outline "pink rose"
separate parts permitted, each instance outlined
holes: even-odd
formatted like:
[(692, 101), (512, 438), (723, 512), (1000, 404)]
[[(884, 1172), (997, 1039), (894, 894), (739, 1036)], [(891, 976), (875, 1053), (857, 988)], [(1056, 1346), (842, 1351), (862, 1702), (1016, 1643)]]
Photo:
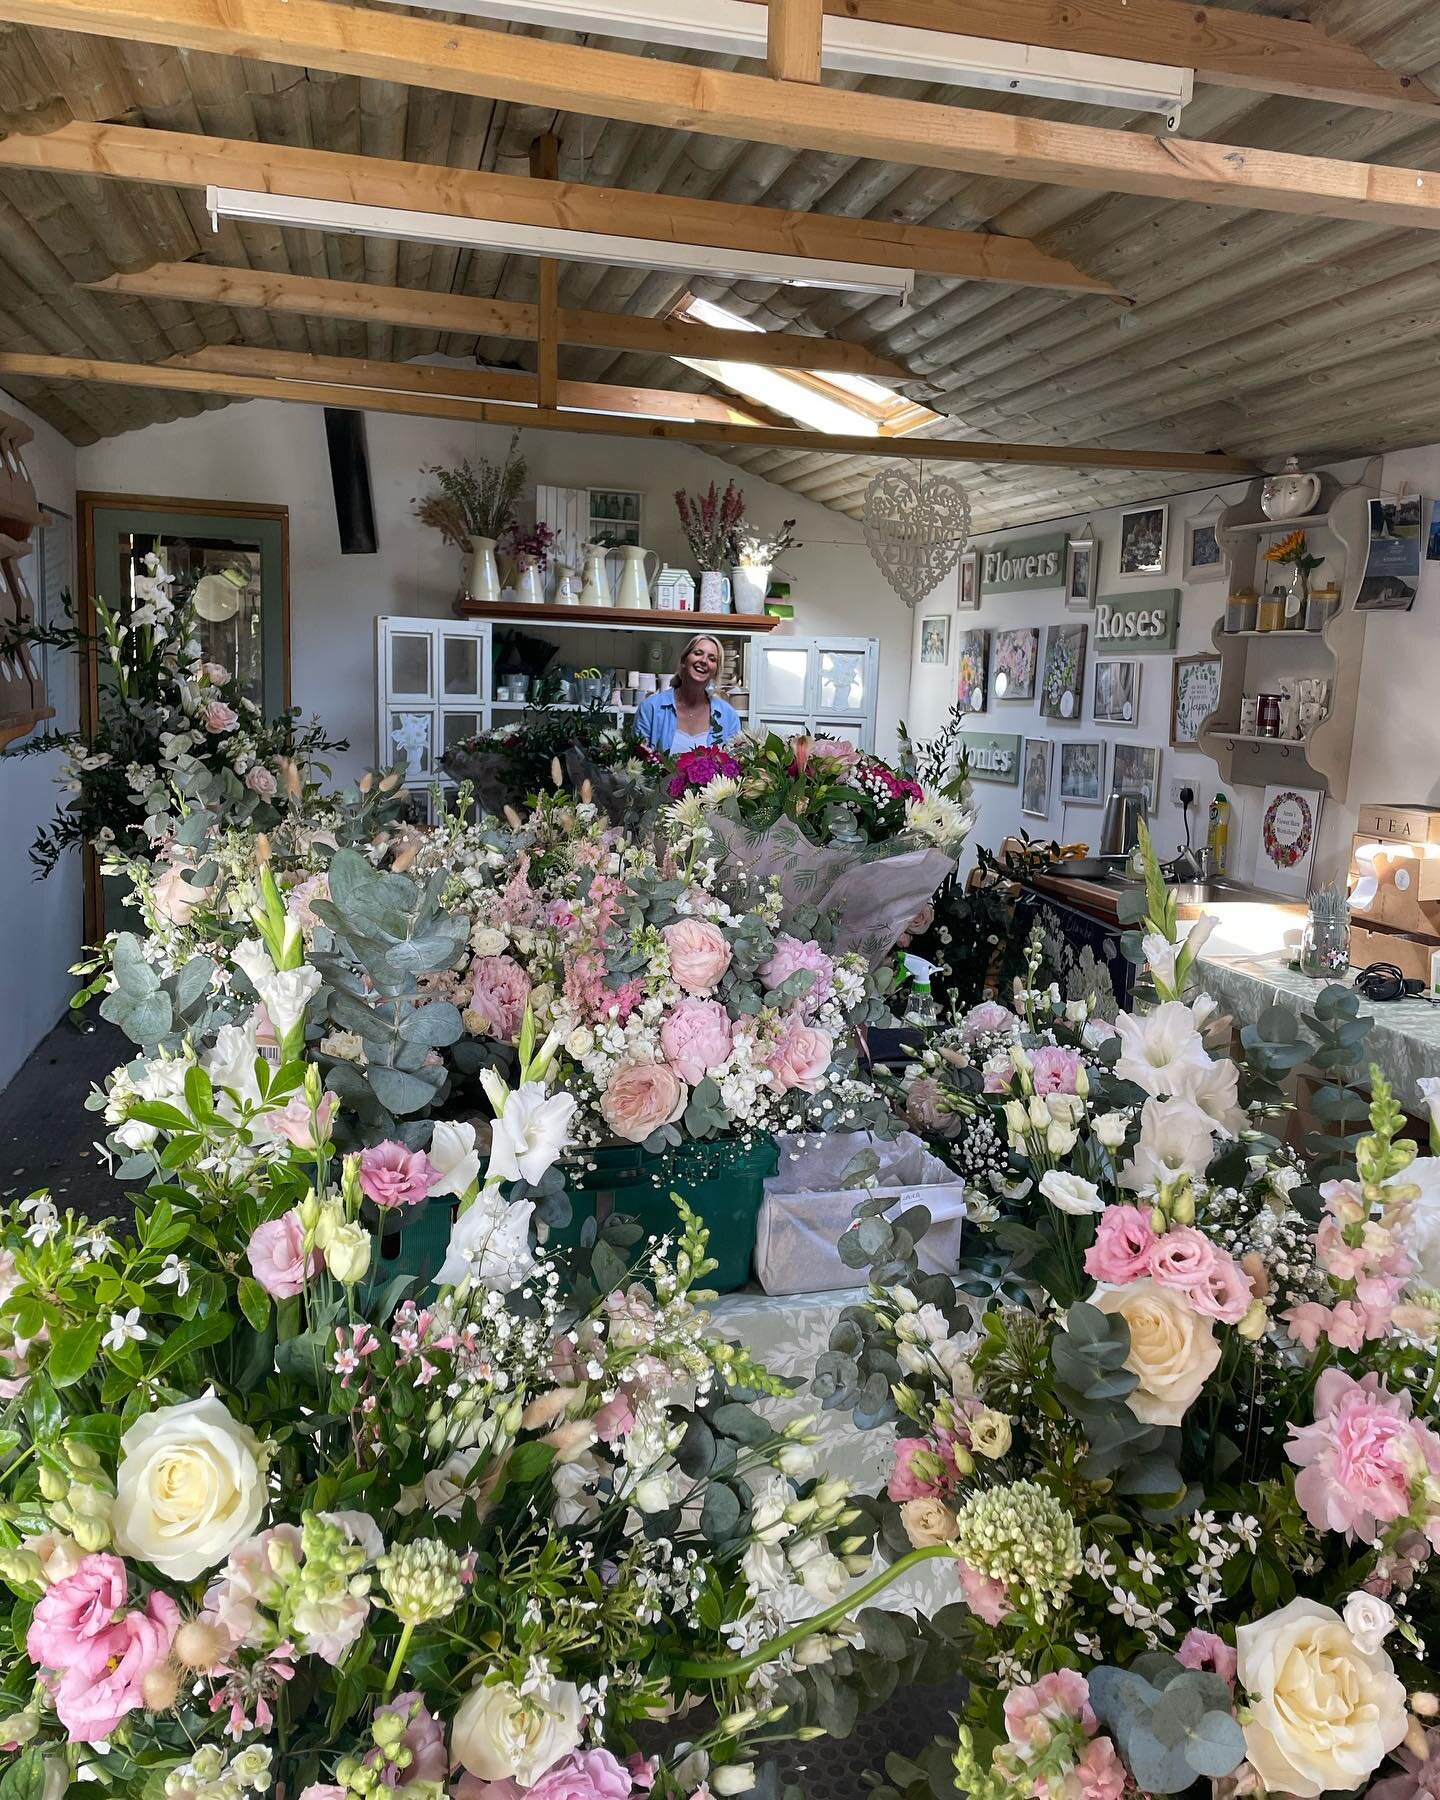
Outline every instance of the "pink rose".
[(473, 990), (469, 1009), (478, 1015), (487, 1028), (485, 1033), (508, 1043), (517, 1041), (531, 993), (531, 981), (524, 969), (509, 955), (478, 957), (472, 965)]
[(327, 1090), (322, 1096), (313, 1116), (308, 1102), (302, 1094), (294, 1094), (284, 1109), (269, 1116), (266, 1121), (270, 1129), (302, 1151), (314, 1151), (320, 1142), (328, 1141), (335, 1112), (339, 1104), (337, 1095)]
[(256, 1228), (247, 1246), (247, 1257), (254, 1275), (266, 1292), (276, 1299), (287, 1299), (300, 1295), (307, 1279), (317, 1274), (322, 1266), (322, 1259), (318, 1250), (312, 1248), (307, 1257), (304, 1247), (304, 1231), (298, 1212), (292, 1209), (277, 1219), (263, 1223)]
[(199, 664), (197, 672), (199, 676), (206, 679), (214, 686), (224, 686), (231, 680), (230, 672), (227, 667), (212, 661), (204, 661)]
[(55, 1692), (56, 1710), (72, 1741), (93, 1743), (108, 1738), (122, 1719), (142, 1703), (141, 1686), (145, 1676), (168, 1659), (171, 1643), (180, 1621), (179, 1607), (170, 1596), (156, 1589), (147, 1599), (145, 1612), (129, 1612), (96, 1647), (98, 1659), (74, 1665), (65, 1672)]
[(244, 779), (244, 784), (247, 789), (264, 799), (273, 798), (277, 790), (276, 778), (263, 764), (255, 763), (247, 772)]
[(927, 1439), (920, 1437), (903, 1437), (896, 1442), (895, 1461), (887, 1482), (886, 1493), (891, 1500), (901, 1503), (916, 1499), (938, 1497), (942, 1491), (942, 1482), (915, 1468), (915, 1458), (922, 1453), (934, 1458), (934, 1448)]
[(723, 1064), (732, 1051), (732, 1027), (724, 1007), (717, 1001), (687, 997), (681, 1000), (661, 1025), (660, 1040), (666, 1059), (682, 1079), (693, 1086), (712, 1070)]
[(151, 893), (153, 907), (157, 915), (172, 924), (181, 927), (189, 925), (195, 914), (205, 903), (213, 891), (213, 887), (197, 885), (187, 879), (187, 868), (179, 865), (168, 867), (153, 883)]
[(227, 733), (235, 729), (238, 722), (238, 715), (229, 705), (219, 699), (209, 701), (205, 709), (203, 717), (206, 730), (216, 734)]
[(386, 1140), (361, 1152), (359, 1181), (362, 1190), (382, 1211), (419, 1203), (441, 1179), (441, 1174), (431, 1163), (423, 1151), (413, 1150), (395, 1140)]
[(964, 1603), (985, 1623), (992, 1626), (1000, 1624), (1012, 1610), (1005, 1584), (984, 1574), (960, 1559), (956, 1566)]
[(1101, 1215), (1097, 1228), (1096, 1242), (1084, 1253), (1084, 1268), (1095, 1280), (1112, 1285), (1124, 1285), (1147, 1276), (1157, 1239), (1148, 1210), (1139, 1206), (1108, 1206)]
[(816, 943), (783, 934), (777, 937), (770, 959), (757, 970), (768, 991), (774, 992), (793, 975), (808, 972), (812, 977), (810, 984), (795, 1004), (808, 1016), (816, 1012), (830, 995), (833, 983), (833, 962)]
[(678, 1119), (688, 1103), (688, 1089), (676, 1072), (664, 1063), (624, 1065), (614, 1073), (600, 1101), (600, 1111), (607, 1125), (616, 1137), (632, 1143), (643, 1143), (659, 1128)]
[(32, 1662), (42, 1667), (61, 1671), (85, 1660), (94, 1646), (112, 1632), (116, 1613), (125, 1606), (127, 1585), (126, 1567), (120, 1558), (109, 1554), (85, 1555), (73, 1573), (51, 1586), (37, 1603), (27, 1632), (26, 1649)]
[(679, 919), (663, 928), (662, 934), (669, 952), (671, 973), (679, 986), (689, 994), (706, 997), (713, 991), (730, 967), (732, 956), (730, 945), (717, 926), (706, 920), (690, 917)]
[(799, 1089), (811, 1093), (818, 1091), (833, 1056), (833, 1040), (830, 1034), (818, 1028), (803, 1024), (797, 1015), (791, 1015), (782, 1035), (766, 1058), (766, 1065), (783, 1090)]
[(1236, 1676), (1237, 1664), (1237, 1651), (1215, 1634), (1199, 1627), (1190, 1629), (1176, 1651), (1176, 1659), (1186, 1669), (1215, 1672), (1233, 1688)]
[(630, 1770), (609, 1751), (602, 1749), (575, 1750), (550, 1768), (527, 1790), (530, 1800), (628, 1800), (634, 1789)]

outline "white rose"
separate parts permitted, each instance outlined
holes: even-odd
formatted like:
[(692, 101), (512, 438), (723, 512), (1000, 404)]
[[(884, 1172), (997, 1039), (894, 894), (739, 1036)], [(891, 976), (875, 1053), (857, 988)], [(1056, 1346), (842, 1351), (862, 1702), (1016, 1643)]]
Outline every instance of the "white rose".
[(477, 926), (471, 937), (471, 947), (475, 957), (491, 957), (501, 955), (507, 948), (507, 940), (504, 933), (492, 927)]
[(1358, 1590), (1349, 1595), (1343, 1610), (1343, 1621), (1360, 1652), (1365, 1655), (1376, 1655), (1395, 1622), (1395, 1612), (1388, 1602), (1377, 1596)]
[(1244, 1727), (1247, 1757), (1269, 1790), (1311, 1800), (1329, 1790), (1350, 1792), (1362, 1786), (1386, 1755), (1403, 1741), (1407, 1728), (1406, 1691), (1383, 1650), (1362, 1651), (1335, 1610), (1299, 1597), (1284, 1608), (1237, 1630), (1237, 1676), (1250, 1698), (1250, 1715)]
[(1039, 1190), (1058, 1210), (1071, 1215), (1095, 1214), (1104, 1210), (1104, 1203), (1096, 1185), (1073, 1174), (1051, 1169), (1040, 1179)]
[(1221, 1358), (1221, 1347), (1216, 1340), (1212, 1320), (1197, 1313), (1185, 1294), (1147, 1278), (1121, 1286), (1100, 1286), (1091, 1297), (1090, 1304), (1108, 1314), (1120, 1314), (1129, 1326), (1131, 1343), (1125, 1367), (1137, 1376), (1138, 1384), (1127, 1399), (1130, 1409), (1143, 1423), (1167, 1426), (1179, 1425)]
[(629, 1497), (632, 1504), (638, 1512), (648, 1515), (664, 1512), (675, 1504), (677, 1498), (675, 1478), (669, 1471), (647, 1476), (637, 1483)]
[(571, 1683), (551, 1680), (524, 1696), (511, 1681), (494, 1682), (476, 1687), (461, 1702), (450, 1730), (451, 1761), (484, 1781), (514, 1780), (522, 1789), (532, 1786), (543, 1773), (580, 1744), (582, 1711), (577, 1688)]
[(566, 1050), (568, 1055), (577, 1062), (582, 1060), (594, 1050), (595, 1040), (593, 1032), (588, 1027), (579, 1027), (570, 1034), (566, 1042)]
[(1119, 1148), (1124, 1142), (1128, 1128), (1128, 1120), (1126, 1115), (1117, 1111), (1110, 1111), (1096, 1118), (1093, 1123), (1092, 1130), (1103, 1146), (1112, 1151)]
[(137, 1420), (122, 1437), (112, 1525), (116, 1549), (185, 1582), (219, 1565), (236, 1545), (255, 1532), (266, 1501), (261, 1444), (252, 1431), (234, 1420), (220, 1399), (209, 1393), (200, 1399), (164, 1407)]

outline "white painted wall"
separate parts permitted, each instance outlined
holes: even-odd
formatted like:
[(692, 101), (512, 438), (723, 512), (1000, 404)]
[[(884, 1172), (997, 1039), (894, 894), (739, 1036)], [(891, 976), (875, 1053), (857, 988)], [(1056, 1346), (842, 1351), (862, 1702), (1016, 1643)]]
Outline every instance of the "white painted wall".
[[(82, 878), (79, 854), (69, 854), (47, 880), (35, 882), (27, 851), (38, 826), (49, 820), (61, 795), (56, 784), (60, 757), (54, 753), (38, 756), (0, 755), (0, 841), (5, 847), (0, 870), (0, 1088), (8, 1083), (28, 1053), (63, 1015), (76, 983), (67, 971), (79, 954), (82, 931)], [(24, 452), (40, 501), (74, 519), (75, 451), (59, 434), (0, 391), (0, 408), (32, 425), (36, 437)]]
[[(980, 612), (952, 617), (950, 659), (945, 667), (920, 665), (920, 619), (942, 608), (918, 608), (914, 627), (912, 680), (908, 722), (916, 736), (934, 731), (952, 704), (956, 675), (955, 636), (966, 628), (1040, 627), (1042, 668), (1046, 625), (1090, 622), (1082, 718), (1073, 725), (1041, 718), (1038, 700), (998, 704), (991, 689), (988, 711), (975, 728), (1017, 735), (1135, 742), (1161, 748), (1160, 803), (1153, 825), (1158, 846), (1167, 855), (1182, 842), (1181, 811), (1168, 800), (1172, 781), (1184, 780), (1198, 793), (1191, 824), (1194, 841), (1204, 843), (1209, 800), (1221, 788), (1231, 800), (1230, 873), (1248, 881), (1253, 872), (1263, 788), (1221, 783), (1217, 766), (1201, 753), (1169, 748), (1172, 656), (1142, 655), (1140, 723), (1133, 729), (1097, 727), (1093, 721), (1093, 667), (1097, 652), (1092, 614), (1066, 610), (1062, 590), (982, 597)], [(1350, 779), (1344, 805), (1326, 801), (1314, 874), (1315, 884), (1344, 877), (1359, 806), (1374, 802), (1440, 804), (1440, 563), (1423, 563), (1420, 590), (1411, 613), (1375, 613), (1368, 619)], [(1062, 528), (1077, 537), (1090, 526), (1103, 548), (1098, 593), (1178, 586), (1182, 593), (1177, 655), (1211, 651), (1211, 631), (1229, 590), (1227, 581), (1184, 582), (1185, 522), (1244, 496), (1245, 484), (1170, 498), (1167, 573), (1143, 578), (1118, 576), (1119, 508), (980, 539), (981, 545)], [(1097, 842), (1103, 809), (1060, 802), (1057, 747), (1048, 823), (1021, 815), (1019, 787), (977, 782), (981, 823), (973, 841), (994, 849), (1006, 834), (1025, 828), (1034, 837)], [(1382, 486), (1393, 493), (1406, 483), (1426, 496), (1440, 496), (1440, 446), (1385, 457)], [(1361, 464), (1345, 464), (1332, 471), (1342, 483), (1361, 479)], [(1287, 673), (1282, 649), (1268, 650), (1276, 674)], [(1302, 652), (1295, 672), (1311, 666)], [(1108, 791), (1111, 752), (1107, 749), (1105, 776)]]
[[(506, 431), (451, 422), (368, 413), (366, 426), (379, 549), (375, 556), (340, 556), (321, 410), (276, 402), (249, 402), (107, 440), (79, 452), (80, 485), (95, 490), (289, 506), (293, 701), (352, 742), (352, 755), (337, 772), (354, 773), (373, 759), (374, 618), (383, 614), (441, 616), (449, 610), (459, 582), (459, 555), (411, 516), (412, 501), (429, 487), (423, 466), (503, 453)], [(854, 522), (681, 444), (532, 431), (521, 439), (531, 481), (566, 486), (610, 485), (644, 492), (644, 542), (674, 566), (689, 561), (671, 498), (676, 488), (701, 489), (734, 476), (745, 491), (749, 516), (766, 529), (795, 516), (802, 548), (783, 558), (793, 581), (797, 632), (879, 637), (881, 645), (877, 749), (889, 753), (908, 698), (911, 618), (872, 564)]]

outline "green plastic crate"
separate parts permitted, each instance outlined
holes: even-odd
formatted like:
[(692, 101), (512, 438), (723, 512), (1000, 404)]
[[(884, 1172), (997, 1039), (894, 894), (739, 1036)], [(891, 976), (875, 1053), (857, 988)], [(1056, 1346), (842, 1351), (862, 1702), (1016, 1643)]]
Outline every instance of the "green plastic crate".
[(759, 1211), (764, 1199), (764, 1180), (778, 1169), (778, 1152), (773, 1137), (764, 1133), (748, 1140), (724, 1139), (685, 1142), (678, 1150), (652, 1155), (639, 1146), (610, 1146), (586, 1153), (585, 1161), (596, 1166), (578, 1168), (569, 1176), (572, 1196), (578, 1187), (609, 1204), (604, 1210), (637, 1218), (649, 1236), (659, 1237), (676, 1232), (679, 1219), (669, 1194), (677, 1191), (702, 1218), (710, 1234), (709, 1253), (719, 1265), (704, 1284), (724, 1293), (745, 1287), (750, 1280)]
[(382, 1289), (397, 1276), (403, 1274), (419, 1278), (421, 1285), (414, 1296), (418, 1298), (430, 1287), (445, 1258), (455, 1214), (455, 1200), (449, 1196), (438, 1196), (385, 1219), (380, 1236), (378, 1256), (373, 1259), (367, 1285), (372, 1291)]

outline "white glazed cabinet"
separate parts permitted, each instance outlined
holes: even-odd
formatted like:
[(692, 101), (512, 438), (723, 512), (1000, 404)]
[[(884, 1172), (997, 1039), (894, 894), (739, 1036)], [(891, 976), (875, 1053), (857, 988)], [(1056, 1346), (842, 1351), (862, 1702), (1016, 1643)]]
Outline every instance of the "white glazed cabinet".
[(844, 739), (867, 751), (874, 748), (879, 641), (873, 638), (784, 636), (752, 643), (751, 717), (753, 724), (786, 735), (808, 732)]

